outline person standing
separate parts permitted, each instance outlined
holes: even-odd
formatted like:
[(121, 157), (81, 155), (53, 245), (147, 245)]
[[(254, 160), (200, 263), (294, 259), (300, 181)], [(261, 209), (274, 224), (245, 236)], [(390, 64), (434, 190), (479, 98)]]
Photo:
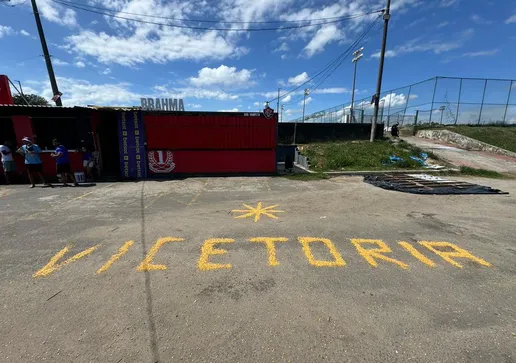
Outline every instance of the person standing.
[(46, 186), (51, 186), (51, 184), (46, 181), (43, 175), (43, 171), (42, 164), (39, 154), (41, 152), (41, 148), (37, 145), (32, 143), (32, 139), (25, 137), (22, 140), (23, 144), (25, 144), (16, 151), (25, 156), (25, 165), (27, 169), (29, 179), (31, 184), (30, 188), (35, 188), (34, 178), (34, 174), (38, 174), (42, 182)]
[(1, 160), (2, 162), (5, 180), (7, 185), (11, 184), (10, 183), (10, 175), (14, 174), (16, 170), (16, 166), (13, 158), (12, 149), (12, 145), (9, 141), (5, 141), (3, 145), (0, 145)]
[(78, 186), (74, 175), (71, 171), (70, 161), (67, 148), (62, 145), (57, 139), (53, 139), (53, 144), (56, 148), (54, 153), (51, 154), (52, 157), (56, 159), (57, 174), (61, 174), (62, 181), (64, 186), (68, 186), (67, 181), (69, 176), (75, 186)]
[(91, 151), (87, 148), (84, 145), (81, 150), (82, 150), (83, 162), (84, 171), (86, 176), (86, 181), (93, 181), (92, 170), (95, 164), (93, 155)]

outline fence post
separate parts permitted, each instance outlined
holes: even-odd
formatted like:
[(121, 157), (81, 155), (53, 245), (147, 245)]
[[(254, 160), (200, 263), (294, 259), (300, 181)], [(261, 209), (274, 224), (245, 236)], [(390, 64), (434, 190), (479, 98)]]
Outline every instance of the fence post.
[(508, 94), (506, 105), (504, 113), (503, 121), (501, 122), (505, 123), (506, 117), (507, 112), (510, 99), (512, 89), (513, 85), (513, 81), (511, 81)]
[(483, 107), (485, 96), (486, 89), (488, 80), (486, 78), (483, 93), (482, 100), (480, 108), (478, 124), (479, 126), (481, 122), (481, 119)]
[(459, 92), (457, 106), (456, 112), (456, 116), (455, 123), (453, 124), (457, 125), (459, 113), (459, 109), (461, 96), (462, 84), (463, 80), (462, 78), (460, 79)]
[(415, 118), (414, 119), (413, 132), (413, 136), (417, 135), (416, 134), (417, 120), (418, 120), (419, 110), (416, 110)]
[(409, 89), (406, 102), (403, 114), (403, 119), (405, 116), (408, 105), (411, 93), (411, 90), (412, 86), (413, 85), (409, 86)]
[(361, 109), (361, 123), (365, 122), (364, 121), (364, 109)]
[(435, 97), (437, 84), (438, 82), (438, 78), (440, 77), (436, 77), (434, 87), (433, 95), (431, 103), (431, 107), (429, 121), (430, 125), (432, 121), (432, 117), (434, 104)]

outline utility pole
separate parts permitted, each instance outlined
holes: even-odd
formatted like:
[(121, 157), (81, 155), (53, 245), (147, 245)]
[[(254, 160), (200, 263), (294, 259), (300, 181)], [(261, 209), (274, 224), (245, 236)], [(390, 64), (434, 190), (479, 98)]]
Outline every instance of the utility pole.
[(284, 122), (283, 121), (284, 115), (283, 117), (284, 109), (284, 105), (281, 105), (281, 113), (280, 122)]
[(357, 64), (359, 60), (363, 57), (362, 50), (363, 52), (363, 47), (359, 48), (361, 49), (356, 50), (353, 54), (354, 57), (352, 61), (354, 64), (354, 72), (352, 90), (352, 94), (350, 110), (351, 118), (351, 122), (353, 122), (354, 118), (354, 101), (355, 87), (357, 68)]
[(44, 33), (38, 10), (36, 0), (31, 0), (34, 15), (36, 22), (37, 27), (45, 60), (50, 81), (55, 102), (57, 106), (62, 106), (62, 102), (60, 97), (60, 93), (57, 84), (48, 49), (46, 42)]
[(303, 114), (302, 121), (304, 124), (305, 120), (305, 112), (306, 98), (309, 94), (310, 90), (308, 88), (304, 90), (304, 94), (303, 107)]
[(278, 86), (278, 94), (277, 103), (277, 107), (276, 111), (278, 114), (279, 116), (279, 111), (280, 95), (280, 89)]
[(374, 97), (374, 113), (372, 122), (371, 126), (370, 141), (373, 142), (375, 138), (377, 118), (378, 118), (379, 106), (379, 102), (381, 91), (383, 72), (385, 55), (386, 49), (386, 45), (388, 30), (388, 24), (390, 17), (390, 8), (391, 0), (387, 0), (386, 7), (383, 17), (384, 19), (384, 24), (382, 44), (381, 52), (380, 57), (378, 77), (376, 93)]

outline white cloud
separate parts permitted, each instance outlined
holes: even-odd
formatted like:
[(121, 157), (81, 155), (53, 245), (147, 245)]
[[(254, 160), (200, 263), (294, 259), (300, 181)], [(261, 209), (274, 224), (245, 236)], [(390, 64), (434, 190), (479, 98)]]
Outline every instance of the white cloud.
[(284, 60), (288, 58), (289, 57), (285, 54), (282, 54), (280, 58), (282, 59), (280, 60)]
[(291, 101), (292, 97), (292, 95), (290, 94), (286, 96), (279, 101), (282, 103), (287, 103)]
[(9, 26), (6, 26), (0, 25), (0, 38), (1, 38), (7, 35), (11, 35), (15, 33), (13, 29)]
[[(472, 37), (474, 30), (470, 28), (465, 30), (457, 35), (454, 39), (446, 41), (438, 40), (437, 39), (431, 40), (424, 39), (420, 37), (415, 39), (410, 40), (401, 45), (396, 46), (393, 50), (386, 51), (385, 57), (390, 57), (401, 56), (399, 55), (415, 52), (433, 52), (434, 54), (438, 54), (450, 51), (462, 47), (466, 41)], [(378, 58), (380, 55), (380, 51), (371, 55), (372, 58)]]
[(77, 61), (75, 64), (75, 66), (79, 68), (83, 68), (85, 67), (85, 63), (81, 61)]
[(202, 107), (202, 105), (200, 104), (195, 104), (189, 103), (191, 104), (187, 104), (186, 107), (194, 109), (201, 109)]
[(450, 24), (450, 22), (448, 21), (444, 21), (440, 23), (435, 27), (440, 28), (444, 27)]
[[(317, 94), (337, 94), (350, 93), (351, 91), (346, 88), (342, 87), (334, 87), (332, 88), (327, 88), (317, 89), (312, 92), (312, 93)], [(356, 91), (355, 89), (355, 93), (358, 93), (357, 89)]]
[(477, 14), (472, 14), (470, 18), (474, 23), (481, 25), (485, 25), (492, 24), (492, 21), (485, 19), (479, 15)]
[(310, 57), (319, 52), (323, 51), (325, 46), (329, 43), (338, 39), (342, 38), (342, 34), (340, 30), (333, 24), (325, 26), (319, 29), (315, 35), (311, 40), (305, 47), (304, 50), (307, 56)]
[(263, 105), (264, 103), (265, 102), (261, 102), (257, 101), (253, 103), (254, 106), (259, 107)]
[(462, 56), (466, 57), (470, 57), (489, 56), (494, 55), (498, 53), (500, 49), (496, 48), (495, 49), (482, 51), (471, 52), (467, 52), (462, 55)]
[(69, 65), (69, 63), (58, 58), (52, 57), (52, 64), (58, 66), (65, 66)]
[(287, 43), (285, 42), (283, 42), (280, 46), (273, 51), (274, 52), (286, 52), (290, 50), (290, 49)]
[(236, 67), (230, 67), (222, 65), (217, 68), (202, 68), (198, 73), (198, 77), (193, 77), (189, 78), (189, 81), (192, 85), (200, 87), (205, 86), (216, 86), (214, 85), (222, 86), (243, 87), (252, 85), (254, 83), (251, 81), (252, 71), (250, 70), (244, 69), (237, 71)]
[(109, 75), (111, 73), (111, 69), (110, 68), (106, 68), (102, 73), (102, 74), (107, 75)]
[(23, 29), (20, 31), (20, 33), (21, 35), (26, 36), (30, 36), (30, 33)]
[(297, 86), (307, 81), (309, 77), (307, 73), (306, 72), (302, 72), (302, 73), (288, 79), (288, 83), (291, 85)]
[[(71, 9), (65, 7), (51, 0), (38, 0), (38, 9), (40, 13), (46, 20), (62, 25), (70, 27), (75, 27), (77, 24), (76, 16), (76, 12)], [(30, 6), (30, 4), (27, 5)]]
[(512, 23), (516, 23), (516, 14), (513, 15), (505, 20), (505, 23), (508, 24)]
[(239, 112), (239, 109), (237, 108), (232, 108), (234, 109), (229, 109), (217, 110), (217, 112)]
[(439, 5), (442, 7), (449, 7), (454, 6), (454, 5), (459, 3), (462, 0), (441, 0)]

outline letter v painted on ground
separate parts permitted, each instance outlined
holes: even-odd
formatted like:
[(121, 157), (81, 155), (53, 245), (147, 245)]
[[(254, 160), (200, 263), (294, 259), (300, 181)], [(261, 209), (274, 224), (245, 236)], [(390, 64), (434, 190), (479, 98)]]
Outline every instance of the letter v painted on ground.
[(64, 248), (51, 258), (49, 262), (42, 268), (32, 275), (35, 278), (40, 277), (44, 277), (49, 275), (63, 267), (84, 257), (94, 252), (97, 248), (102, 245), (98, 244), (83, 251), (78, 253), (62, 262), (59, 262), (69, 251), (74, 245), (69, 245)]

